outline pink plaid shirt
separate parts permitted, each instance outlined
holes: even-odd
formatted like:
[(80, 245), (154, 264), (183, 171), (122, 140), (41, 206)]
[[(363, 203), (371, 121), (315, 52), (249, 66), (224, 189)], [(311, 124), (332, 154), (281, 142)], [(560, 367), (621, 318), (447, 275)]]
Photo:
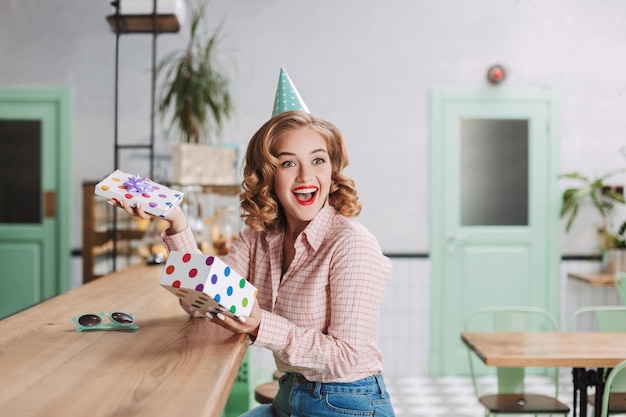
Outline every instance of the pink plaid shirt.
[[(245, 227), (223, 260), (258, 288), (258, 301), (262, 311), (262, 318), (255, 344), (273, 351), (278, 371), (302, 373), (308, 380), (323, 382), (349, 382), (382, 372), (382, 355), (376, 344), (379, 311), (391, 270), (391, 263), (382, 253), (376, 239), (364, 226), (341, 215), (332, 206), (326, 205), (309, 224), (295, 242), (295, 257), (283, 277), (281, 271), (284, 232), (256, 233)], [(168, 249), (179, 251), (199, 251), (189, 229), (178, 234), (163, 237)]]

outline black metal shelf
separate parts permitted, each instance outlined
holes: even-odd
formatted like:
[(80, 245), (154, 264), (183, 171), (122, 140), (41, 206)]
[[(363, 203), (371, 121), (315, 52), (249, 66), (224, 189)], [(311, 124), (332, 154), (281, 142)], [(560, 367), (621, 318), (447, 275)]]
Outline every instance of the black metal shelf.
[[(119, 169), (120, 151), (126, 149), (146, 149), (150, 152), (149, 161), (149, 178), (154, 177), (154, 163), (155, 155), (154, 151), (155, 135), (155, 113), (156, 65), (156, 46), (157, 36), (162, 33), (177, 33), (180, 28), (180, 22), (177, 16), (173, 14), (157, 14), (157, 0), (153, 0), (153, 14), (129, 15), (120, 14), (120, 0), (115, 0), (110, 3), (115, 7), (115, 13), (105, 17), (112, 30), (116, 35), (115, 56), (115, 85), (114, 108), (114, 169)], [(151, 87), (151, 96), (150, 100), (151, 106), (149, 144), (120, 144), (118, 140), (119, 56), (119, 40), (121, 34), (143, 34), (152, 34)], [(113, 210), (113, 231), (112, 270), (116, 271), (117, 243), (117, 210)]]

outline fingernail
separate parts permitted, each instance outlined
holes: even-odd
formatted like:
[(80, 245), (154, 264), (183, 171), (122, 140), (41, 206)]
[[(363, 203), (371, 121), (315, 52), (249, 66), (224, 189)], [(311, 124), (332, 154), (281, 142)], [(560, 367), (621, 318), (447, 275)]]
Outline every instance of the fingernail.
[(240, 316), (239, 319), (240, 322), (245, 323), (246, 323), (247, 320), (246, 319), (244, 316)]
[(125, 204), (123, 200), (119, 202), (120, 207), (124, 207)]
[(209, 312), (207, 312), (206, 315), (207, 318), (212, 319), (214, 318), (214, 315)]
[(219, 313), (217, 313), (217, 318), (223, 321), (225, 320), (225, 316), (223, 314)]

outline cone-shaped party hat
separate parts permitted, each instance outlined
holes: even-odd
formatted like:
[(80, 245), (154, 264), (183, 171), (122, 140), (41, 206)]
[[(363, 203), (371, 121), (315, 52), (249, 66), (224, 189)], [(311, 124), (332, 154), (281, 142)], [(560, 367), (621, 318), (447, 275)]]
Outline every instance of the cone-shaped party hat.
[(275, 100), (272, 115), (272, 117), (284, 112), (292, 110), (299, 110), (310, 113), (306, 105), (299, 94), (284, 68), (281, 68), (279, 80), (276, 92)]

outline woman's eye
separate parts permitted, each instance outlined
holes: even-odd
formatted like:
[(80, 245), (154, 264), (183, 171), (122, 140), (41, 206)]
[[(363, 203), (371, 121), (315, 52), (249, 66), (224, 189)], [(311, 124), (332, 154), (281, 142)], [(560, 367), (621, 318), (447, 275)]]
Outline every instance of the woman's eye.
[(284, 167), (294, 167), (295, 165), (296, 164), (292, 161), (285, 161), (281, 163), (281, 166)]
[(322, 158), (316, 158), (315, 160), (314, 158), (313, 164), (321, 164), (325, 163), (325, 160)]

